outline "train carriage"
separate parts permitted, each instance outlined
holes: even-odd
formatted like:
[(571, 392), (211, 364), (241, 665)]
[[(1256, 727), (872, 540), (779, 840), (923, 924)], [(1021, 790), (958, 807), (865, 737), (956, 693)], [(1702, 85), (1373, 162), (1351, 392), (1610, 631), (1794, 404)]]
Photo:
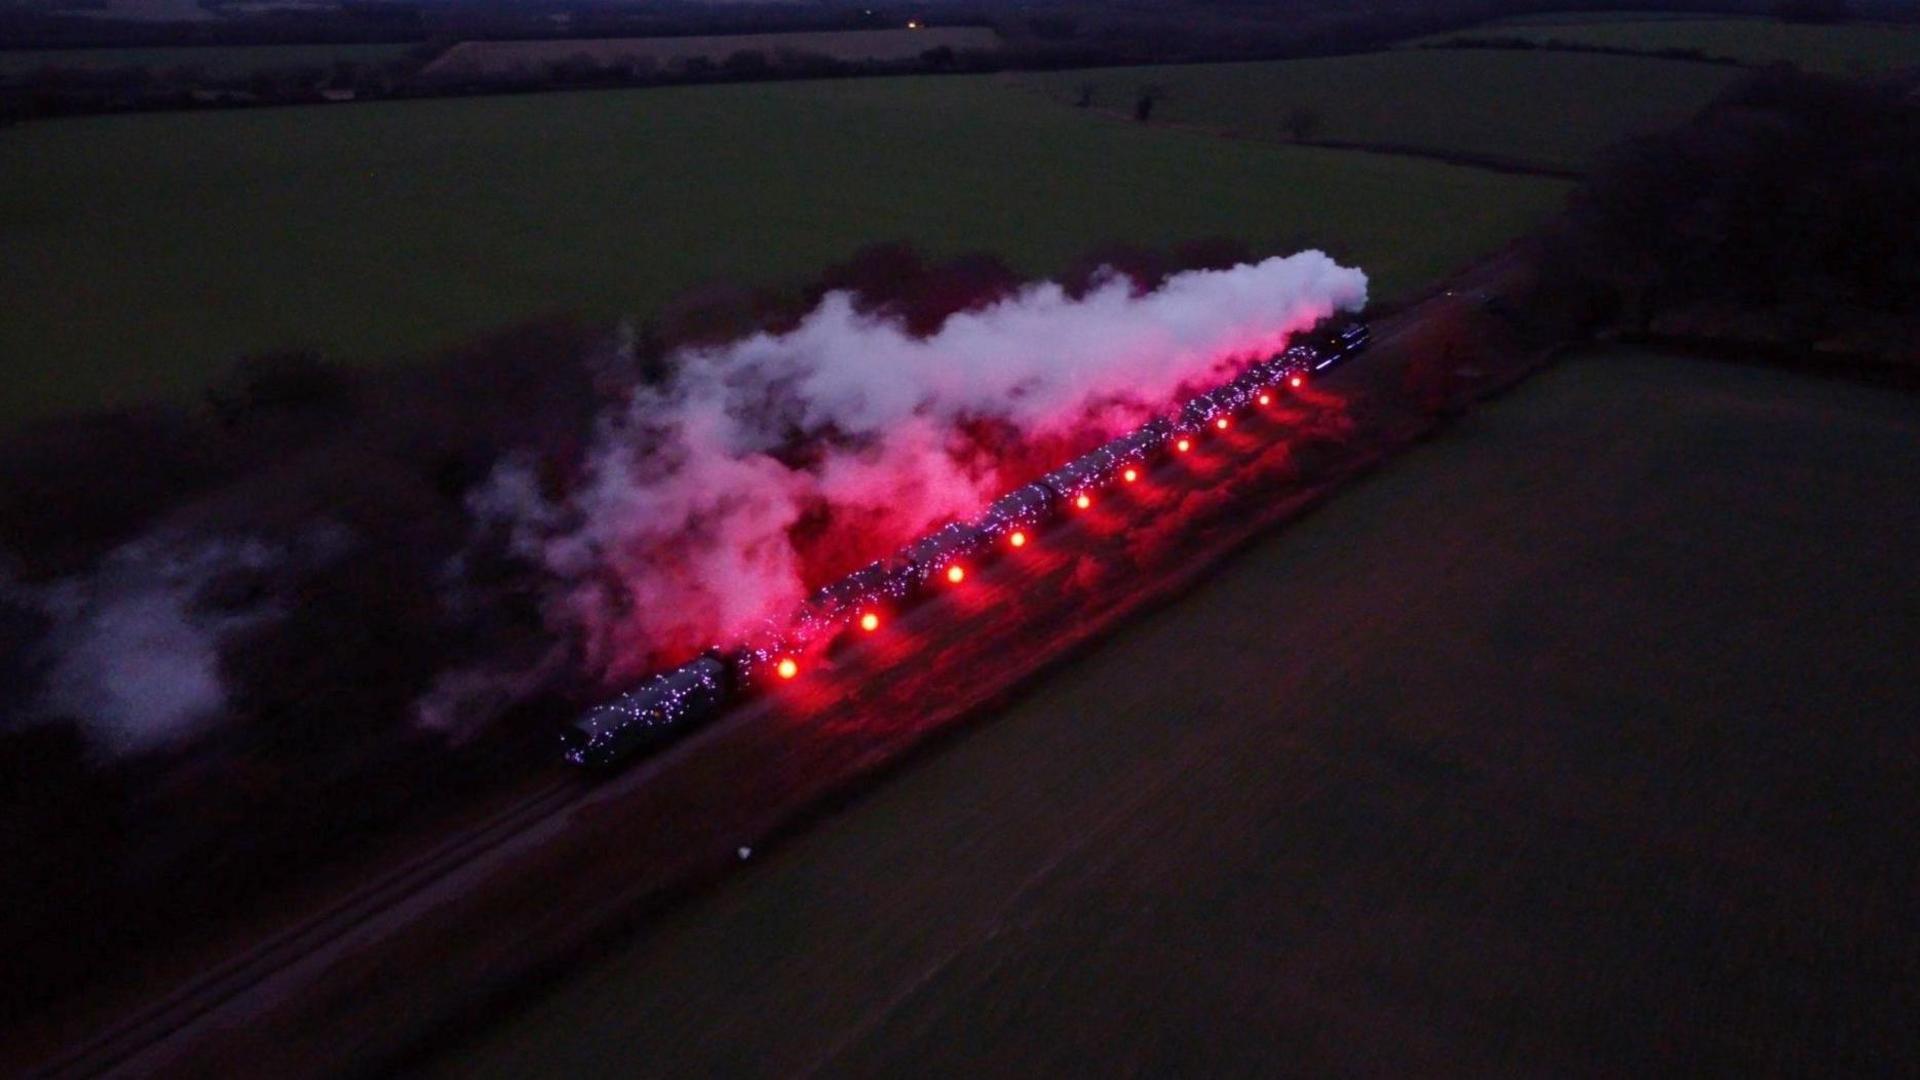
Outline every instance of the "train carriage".
[(1166, 418), (1154, 418), (1136, 429), (1109, 442), (1104, 448), (1116, 467), (1141, 464), (1163, 448), (1173, 434), (1173, 425)]
[(880, 559), (818, 590), (808, 600), (807, 609), (817, 619), (843, 621), (858, 612), (878, 604), (896, 602), (904, 598), (911, 589), (912, 579), (899, 565)]
[(610, 766), (637, 752), (653, 749), (713, 717), (723, 707), (729, 689), (727, 666), (717, 659), (705, 657), (652, 678), (635, 690), (589, 710), (562, 730), (563, 754), (572, 764), (590, 767)]
[(901, 551), (897, 559), (908, 579), (916, 585), (923, 585), (937, 574), (948, 573), (963, 560), (986, 545), (987, 535), (970, 523), (953, 522), (920, 539)]
[(1015, 532), (1021, 532), (1037, 525), (1054, 512), (1060, 503), (1055, 491), (1044, 484), (1036, 482), (1025, 485), (1004, 495), (989, 506), (976, 521), (975, 525), (987, 543), (996, 543)]
[(1103, 447), (1078, 458), (1042, 477), (1039, 482), (1054, 492), (1062, 502), (1072, 502), (1105, 483), (1110, 476), (1114, 465), (1111, 454)]

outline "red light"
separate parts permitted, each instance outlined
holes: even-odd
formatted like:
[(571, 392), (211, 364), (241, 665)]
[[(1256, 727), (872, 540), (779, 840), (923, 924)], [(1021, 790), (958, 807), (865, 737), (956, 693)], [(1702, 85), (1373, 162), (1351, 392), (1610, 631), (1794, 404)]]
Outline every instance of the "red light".
[(879, 625), (879, 617), (875, 614), (870, 612), (862, 615), (859, 622), (862, 629), (867, 632), (873, 632), (877, 630)]
[(1230, 424), (1227, 418), (1222, 417), (1216, 420), (1215, 425), (1219, 430), (1226, 430)]
[(798, 673), (798, 664), (791, 658), (782, 658), (778, 663), (776, 669), (778, 676), (784, 680), (792, 680)]
[(1076, 498), (1075, 503), (1077, 508), (1084, 510), (1090, 507), (1091, 501), (1089, 496), (1085, 494), (1081, 494)]
[(1183, 438), (1176, 441), (1176, 448), (1178, 452), (1185, 453), (1189, 451), (1191, 447), (1190, 440)]
[(1289, 385), (1294, 388), (1298, 388), (1302, 386), (1304, 381), (1301, 376), (1295, 375), (1289, 379)]
[(1017, 548), (1023, 547), (1027, 541), (1027, 535), (1022, 531), (1015, 531), (1009, 535), (1009, 543), (1012, 547)]
[(946, 578), (950, 583), (957, 584), (961, 583), (965, 577), (965, 572), (963, 568), (957, 564), (948, 567), (945, 573)]
[(1134, 468), (1129, 468), (1123, 471), (1123, 479), (1128, 483), (1136, 482), (1138, 478), (1138, 473)]
[(1258, 403), (1263, 406), (1269, 405), (1271, 402), (1271, 398), (1269, 394), (1263, 393), (1258, 396)]

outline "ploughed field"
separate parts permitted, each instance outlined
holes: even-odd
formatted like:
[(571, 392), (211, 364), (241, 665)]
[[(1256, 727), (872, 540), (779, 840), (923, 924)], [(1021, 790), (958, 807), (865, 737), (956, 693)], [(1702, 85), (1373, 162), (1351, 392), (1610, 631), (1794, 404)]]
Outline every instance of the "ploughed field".
[(1920, 812), (1920, 566), (1920, 424), (1908, 396), (1773, 372), (1612, 349), (1565, 362), (1241, 557), (1178, 603), (1142, 618), (986, 723), (580, 971), (441, 1063), (459, 1075), (875, 1073), (1107, 1072), (1792, 1070), (1884, 1071), (1905, 1048), (1920, 963), (1920, 922), (1913, 913)]
[(1569, 15), (1559, 19), (1499, 21), (1456, 32), (1437, 35), (1422, 41), (1444, 41), (1456, 38), (1518, 38), (1543, 44), (1559, 42), (1651, 52), (1672, 49), (1696, 49), (1709, 57), (1723, 57), (1754, 65), (1786, 61), (1808, 70), (1843, 75), (1869, 75), (1920, 65), (1920, 27), (1857, 23), (1820, 25), (1783, 22), (1764, 18), (1637, 18)]
[(303, 346), (352, 363), (415, 354), (546, 313), (647, 316), (684, 289), (715, 281), (755, 286), (800, 282), (873, 241), (913, 240), (934, 257), (987, 250), (1027, 273), (1052, 274), (1111, 242), (1163, 248), (1206, 237), (1234, 236), (1261, 254), (1319, 245), (1371, 273), (1377, 297), (1404, 294), (1531, 228), (1564, 200), (1565, 183), (1372, 155), (1226, 141), (1201, 134), (1102, 122), (984, 76), (748, 84), (70, 119), (0, 131), (0, 156), (23, 165), (0, 173), (0, 352), (10, 364), (0, 423), (160, 397), (191, 399), (243, 354)]
[(1402, 50), (1381, 53), (1287, 61), (1059, 71), (1030, 76), (1051, 98), (1077, 104), (1090, 86), (1092, 107), (1131, 111), (1143, 87), (1161, 88), (1152, 118), (1272, 140), (1327, 140), (1493, 160), (1519, 167), (1582, 170), (1598, 150), (1631, 134), (1671, 126), (1685, 119), (1741, 74), (1738, 69), (1659, 59), (1566, 53), (1481, 50)]

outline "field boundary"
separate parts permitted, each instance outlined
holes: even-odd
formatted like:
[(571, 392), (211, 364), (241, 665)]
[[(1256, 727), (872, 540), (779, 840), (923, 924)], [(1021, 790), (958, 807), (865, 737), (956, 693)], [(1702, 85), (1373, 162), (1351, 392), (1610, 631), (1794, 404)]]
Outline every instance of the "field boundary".
[(1729, 56), (1706, 53), (1698, 49), (1684, 48), (1662, 50), (1593, 45), (1561, 40), (1534, 41), (1521, 38), (1509, 39), (1493, 38), (1465, 38), (1427, 43), (1407, 48), (1424, 51), (1452, 51), (1554, 52), (1619, 56), (1754, 69), (1763, 65)]
[(1188, 121), (1136, 120), (1124, 110), (1107, 106), (1077, 107), (1061, 101), (1029, 81), (1011, 80), (1022, 89), (1042, 98), (1055, 106), (1091, 115), (1107, 122), (1199, 135), (1227, 140), (1283, 147), (1296, 147), (1419, 159), (1460, 167), (1513, 175), (1524, 175), (1575, 181), (1584, 177), (1584, 171), (1553, 166), (1497, 155), (1443, 150), (1402, 143), (1314, 138), (1274, 137), (1229, 126), (1206, 124)]

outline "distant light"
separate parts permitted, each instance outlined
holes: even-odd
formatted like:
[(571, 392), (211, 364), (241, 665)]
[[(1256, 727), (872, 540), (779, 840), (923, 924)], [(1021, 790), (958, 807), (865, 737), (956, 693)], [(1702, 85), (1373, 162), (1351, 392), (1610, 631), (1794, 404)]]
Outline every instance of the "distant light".
[(776, 671), (780, 678), (790, 680), (798, 674), (798, 664), (791, 658), (783, 658), (777, 664)]
[(1077, 508), (1084, 510), (1090, 507), (1091, 503), (1090, 497), (1084, 493), (1075, 498), (1075, 504)]
[(1132, 483), (1138, 480), (1138, 471), (1132, 468), (1129, 468), (1123, 471), (1123, 479), (1128, 483)]
[(859, 621), (862, 630), (868, 632), (872, 632), (878, 629), (879, 625), (879, 619), (876, 613), (869, 612), (862, 615)]
[(1019, 548), (1024, 546), (1027, 541), (1027, 535), (1022, 531), (1015, 531), (1009, 535), (1009, 543), (1012, 547)]
[(1215, 425), (1219, 430), (1226, 430), (1230, 424), (1227, 418), (1222, 417), (1216, 420)]
[(948, 567), (945, 573), (946, 578), (950, 583), (957, 584), (961, 583), (965, 577), (965, 572), (963, 568), (957, 564)]
[(1289, 379), (1289, 385), (1294, 388), (1300, 388), (1303, 384), (1303, 377), (1296, 375)]
[(1258, 396), (1258, 403), (1263, 406), (1269, 405), (1271, 402), (1271, 398), (1269, 394), (1263, 393)]
[(1190, 439), (1182, 438), (1176, 442), (1176, 448), (1178, 452), (1185, 453), (1189, 451), (1191, 447)]
[(917, 20), (909, 20), (906, 27), (911, 30), (916, 30), (920, 29), (922, 24)]

